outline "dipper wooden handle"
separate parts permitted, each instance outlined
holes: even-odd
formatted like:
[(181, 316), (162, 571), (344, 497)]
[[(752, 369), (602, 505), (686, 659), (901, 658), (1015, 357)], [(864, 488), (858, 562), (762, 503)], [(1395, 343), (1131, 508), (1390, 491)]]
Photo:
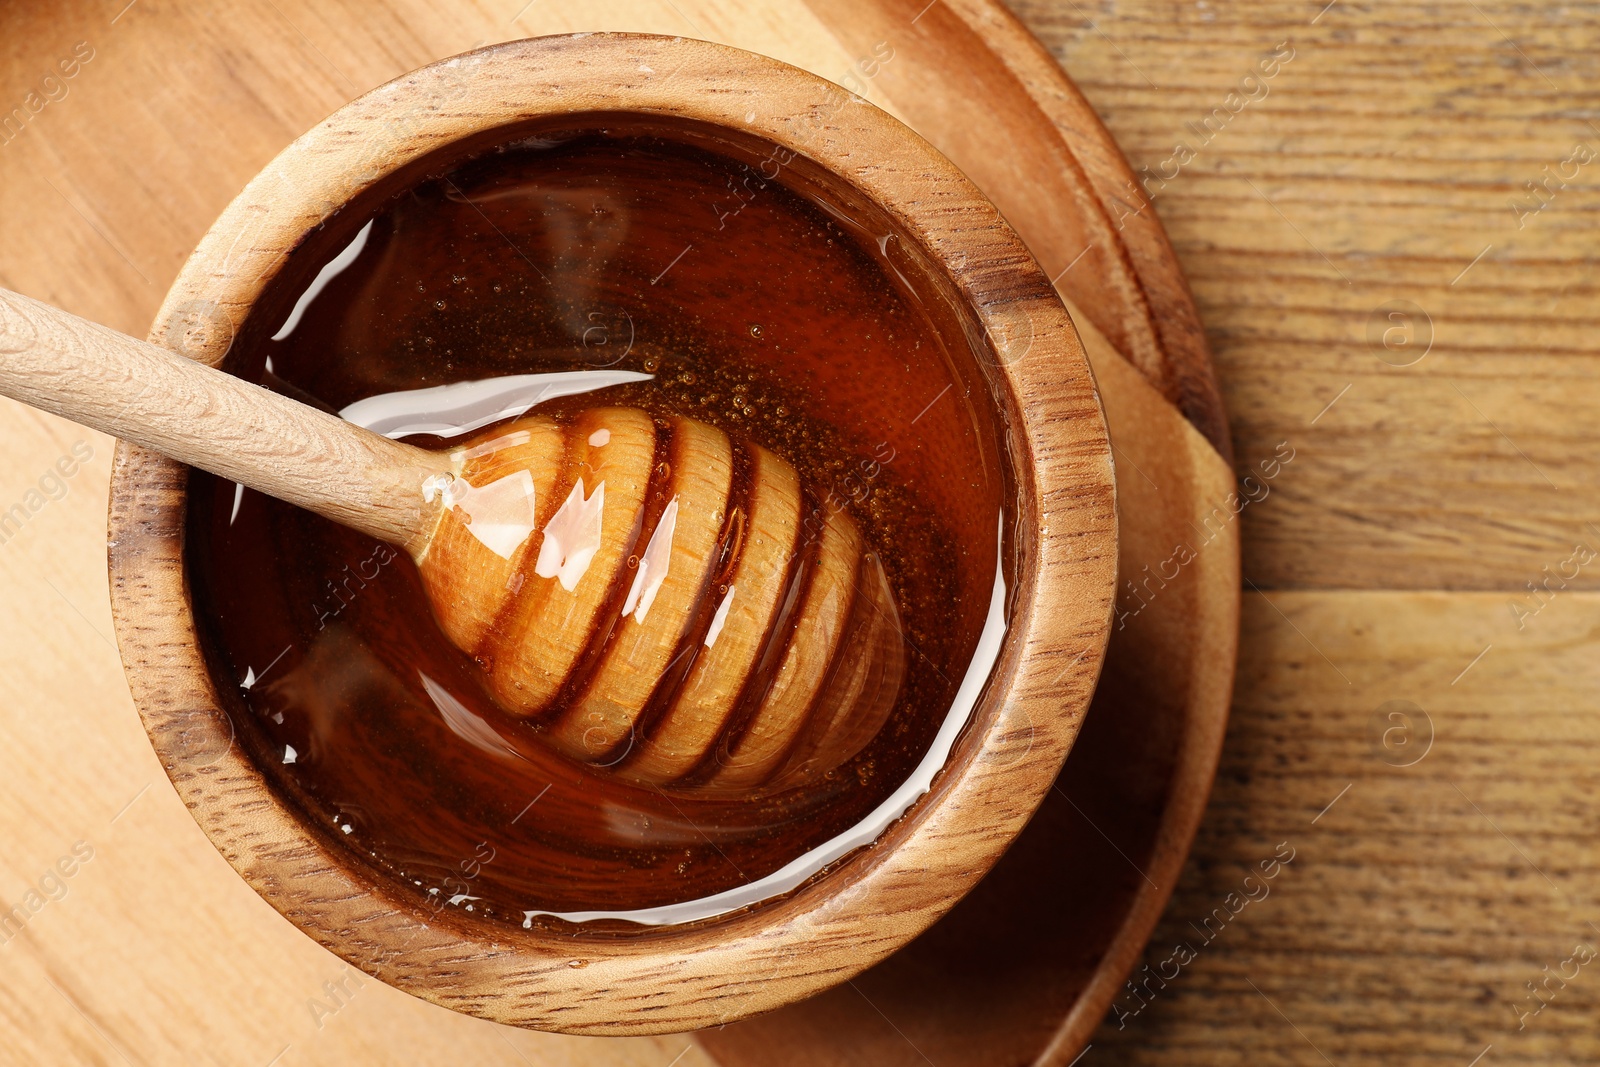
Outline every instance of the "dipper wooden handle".
[(424, 549), (437, 523), (438, 506), (424, 500), (423, 482), (447, 469), (435, 453), (393, 441), (215, 369), (24, 296), (0, 288), (0, 393), (164, 454), (418, 553)]
[(808, 505), (795, 469), (771, 452), (688, 418), (658, 419), (633, 408), (598, 407), (566, 420), (534, 415), (486, 431), (460, 448), (440, 453), (401, 444), (258, 386), (17, 294), (0, 289), (0, 393), (153, 449), (407, 549), (416, 561), (442, 630), (485, 669), (489, 689), (507, 711), (529, 717), (559, 749), (642, 782), (736, 791), (823, 775), (858, 752), (881, 728), (898, 698), (906, 667), (898, 611), (883, 568), (847, 514)]

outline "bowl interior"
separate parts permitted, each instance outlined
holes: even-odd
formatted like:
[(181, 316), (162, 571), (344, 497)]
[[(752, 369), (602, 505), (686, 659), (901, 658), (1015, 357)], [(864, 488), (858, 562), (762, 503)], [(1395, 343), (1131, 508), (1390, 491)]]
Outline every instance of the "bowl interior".
[[(1015, 563), (997, 536), (1020, 507), (999, 392), (979, 327), (945, 274), (887, 213), (833, 176), (766, 139), (697, 122), (613, 114), (580, 114), (509, 126), (419, 158), (343, 208), (293, 250), (243, 322), (223, 367), (335, 410), (377, 394), (531, 372), (633, 371), (655, 380), (611, 386), (575, 404), (634, 404), (704, 420), (793, 461), (810, 488), (804, 531), (845, 510), (879, 547), (899, 599), (907, 677), (900, 702), (873, 744), (823, 780), (738, 796), (630, 785), (605, 766), (560, 758), (539, 748), (539, 728), (501, 712), (483, 690), (482, 671), (437, 630), (412, 561), (351, 531), (200, 472), (190, 479), (189, 578), (212, 677), (258, 770), (325, 840), (417, 905), (588, 937), (639, 936), (646, 927), (607, 919), (574, 926), (562, 914), (705, 916), (685, 904), (751, 885), (861, 824), (920, 767), (948, 718), (969, 672), (981, 684), (993, 661), (974, 662), (985, 629), (1006, 625), (993, 603), (996, 582), (1015, 587)], [(480, 723), (516, 743), (520, 758), (485, 748)], [(257, 676), (249, 690), (226, 681)]]

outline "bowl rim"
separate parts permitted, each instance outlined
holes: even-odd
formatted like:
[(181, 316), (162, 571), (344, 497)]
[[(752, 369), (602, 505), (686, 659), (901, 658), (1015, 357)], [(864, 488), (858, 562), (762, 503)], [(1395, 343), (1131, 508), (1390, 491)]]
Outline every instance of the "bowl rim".
[[(191, 609), (183, 552), (187, 467), (119, 442), (112, 474), (108, 551), (114, 624), (135, 704), (168, 777), (211, 842), (255, 891), (318, 942), (373, 977), (453, 1010), (523, 1027), (595, 1035), (666, 1033), (719, 1025), (811, 995), (866, 969), (927, 928), (988, 870), (1032, 815), (1064, 762), (1095, 688), (1109, 635), (1116, 579), (1117, 535), (1110, 441), (1083, 347), (1053, 286), (997, 210), (954, 165), (898, 120), (823, 79), (764, 56), (699, 40), (591, 32), (491, 45), (422, 67), (349, 102), (287, 147), (252, 180), (210, 228), (169, 289), (149, 339), (216, 366), (232, 344), (234, 330), (301, 240), (351, 199), (399, 169), (464, 138), (540, 118), (601, 111), (684, 119), (750, 134), (804, 157), (876, 203), (939, 265), (985, 332), (999, 416), (1009, 427), (1021, 503), (1010, 633), (963, 741), (928, 792), (879, 839), (789, 895), (722, 918), (610, 940), (552, 936), (452, 909), (434, 913), (392, 892), (350, 853), (312, 832), (234, 742), (234, 724), (204, 659)], [(1026, 345), (1009, 340), (1024, 325)]]

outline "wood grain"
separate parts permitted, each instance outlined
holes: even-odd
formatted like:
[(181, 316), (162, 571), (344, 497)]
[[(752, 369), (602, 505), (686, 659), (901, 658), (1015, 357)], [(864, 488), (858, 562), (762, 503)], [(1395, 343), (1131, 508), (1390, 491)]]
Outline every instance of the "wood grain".
[[(1127, 992), (1119, 1001), (1130, 1014), (1120, 1030), (1113, 1016), (1094, 1037), (1093, 1058), (1116, 1064), (1231, 1064), (1241, 1047), (1277, 1064), (1466, 1064), (1492, 1044), (1483, 1064), (1592, 1063), (1600, 1053), (1594, 1022), (1600, 991), (1586, 966), (1520, 1029), (1517, 1011), (1538, 1007), (1526, 986), (1571, 957), (1575, 946), (1600, 944), (1595, 889), (1600, 880), (1592, 801), (1596, 789), (1595, 628), (1600, 596), (1568, 593), (1519, 634), (1504, 614), (1504, 593), (1291, 591), (1246, 595), (1238, 694), (1214, 797), (1191, 864), (1142, 962), (1158, 969), (1180, 942), (1194, 946), (1200, 956), (1142, 1009)], [(1294, 861), (1227, 925), (1211, 922), (1212, 942), (1197, 929), (1283, 841), (1296, 853)], [(1390, 700), (1412, 701), (1414, 727), (1385, 739), (1373, 715)], [(1493, 647), (1456, 682), (1477, 652)]]
[[(1542, 211), (1520, 217), (1511, 205), (1543, 202), (1526, 187), (1561, 167), (1580, 143), (1600, 153), (1600, 122), (1582, 106), (1600, 68), (1594, 47), (1600, 27), (1596, 8), (1497, 3), (1336, 4), (1311, 25), (1323, 4), (1267, 2), (1197, 5), (1144, 0), (1107, 6), (1049, 0), (1019, 0), (1014, 4), (1079, 80), (1135, 166), (1160, 168), (1181, 140), (1196, 154), (1153, 198), (1183, 261), (1215, 351), (1242, 468), (1288, 437), (1304, 462), (1274, 501), (1245, 516), (1246, 575), (1264, 587), (1520, 589), (1582, 540), (1590, 541), (1600, 394), (1593, 387), (1600, 166), (1568, 166)], [(1204, 146), (1195, 132), (1262, 57), (1287, 40), (1296, 56)], [(1401, 352), (1382, 347), (1383, 307), (1409, 300), (1417, 347)], [(1574, 585), (1596, 589), (1600, 572), (1590, 569)]]
[[(1182, 940), (1200, 953), (1120, 1029), (1114, 1012), (1081, 1064), (1111, 1064), (1454, 1065), (1594, 1063), (1600, 1056), (1594, 1023), (1600, 988), (1587, 967), (1522, 1028), (1513, 1007), (1534, 1008), (1527, 986), (1597, 939), (1594, 736), (1598, 602), (1593, 566), (1533, 597), (1526, 588), (1595, 540), (1596, 404), (1595, 265), (1600, 173), (1588, 164), (1520, 228), (1511, 204), (1582, 143), (1600, 148), (1587, 103), (1596, 76), (1600, 18), (1593, 5), (1269, 3), (1015, 1), (1012, 6), (1074, 74), (1136, 167), (1160, 166), (1265, 53), (1291, 39), (1297, 56), (1153, 198), (1195, 292), (1219, 366), (1241, 473), (1287, 439), (1298, 455), (1244, 519), (1245, 613), (1234, 708), (1213, 801), (1182, 882), (1139, 967), (1161, 968)], [(1393, 300), (1411, 300), (1432, 319), (1433, 347), (1421, 361), (1368, 339), (1373, 312)], [(1209, 944), (1196, 929), (1285, 840), (1298, 857)], [(1427, 717), (1385, 740), (1373, 716), (1390, 700), (1412, 701)], [(1419, 744), (1432, 723), (1433, 749), (1412, 767), (1398, 740)]]

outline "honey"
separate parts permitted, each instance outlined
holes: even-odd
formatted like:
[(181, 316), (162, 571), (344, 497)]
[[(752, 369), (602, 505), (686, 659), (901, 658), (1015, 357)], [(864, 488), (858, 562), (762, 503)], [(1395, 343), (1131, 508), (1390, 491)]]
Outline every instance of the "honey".
[[(191, 477), (188, 565), (206, 653), (220, 688), (234, 687), (238, 741), (307, 820), (424, 907), (460, 909), (518, 924), (607, 932), (621, 924), (709, 917), (791, 886), (877, 834), (887, 806), (952, 738), (988, 667), (973, 654), (992, 644), (1006, 561), (996, 535), (1010, 493), (1004, 436), (985, 393), (984, 368), (953, 304), (895, 228), (777, 151), (683, 127), (611, 126), (541, 131), (420, 175), (342, 212), (294, 253), (239, 332), (227, 369), (336, 412), (376, 396), (515, 375), (569, 373), (584, 389), (541, 402), (532, 411), (569, 426), (597, 406), (641, 409), (661, 425), (686, 417), (722, 430), (733, 443), (732, 500), (747, 490), (758, 447), (792, 464), (802, 487), (802, 547), (779, 577), (781, 597), (803, 595), (809, 559), (834, 513), (849, 515), (887, 592), (900, 671), (880, 729), (841, 765), (737, 788), (715, 788), (715, 753), (661, 785), (627, 773), (653, 724), (647, 708), (641, 733), (579, 758), (555, 742), (569, 685), (539, 714), (517, 714), (490, 695), (490, 660), (461, 651), (440, 631), (417, 569), (403, 551), (200, 472)], [(609, 595), (608, 620), (625, 597), (670, 502), (658, 498)], [(712, 635), (726, 576), (693, 605), (686, 665)], [(742, 518), (733, 507), (720, 528), (717, 550), (738, 558)], [(581, 665), (604, 656), (609, 631), (583, 637)], [(407, 443), (446, 448), (456, 440), (422, 432)], [(708, 898), (733, 904), (682, 908)], [(668, 675), (681, 687), (689, 665)]]

